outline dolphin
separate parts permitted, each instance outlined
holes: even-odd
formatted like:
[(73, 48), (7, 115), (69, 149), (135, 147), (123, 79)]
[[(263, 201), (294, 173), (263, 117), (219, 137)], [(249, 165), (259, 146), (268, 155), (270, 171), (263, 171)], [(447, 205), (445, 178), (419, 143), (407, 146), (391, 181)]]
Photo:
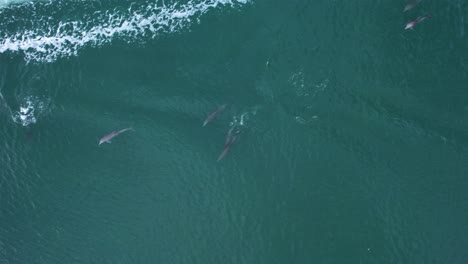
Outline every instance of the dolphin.
[(233, 136), (229, 142), (225, 146), (222, 152), (218, 158), (217, 161), (218, 162), (224, 158), (227, 154), (232, 146), (236, 141), (238, 137), (238, 135), (234, 135), (236, 136)]
[(129, 130), (133, 130), (134, 129), (130, 127), (118, 131), (114, 131), (105, 136), (100, 139), (99, 144), (100, 146), (103, 143), (111, 143), (111, 139), (112, 139), (117, 136)]
[(227, 154), (232, 146), (237, 140), (242, 131), (238, 126), (230, 128), (226, 136), (224, 148), (217, 160), (218, 162), (224, 158)]
[(226, 108), (226, 104), (221, 105), (217, 110), (216, 110), (208, 115), (203, 124), (203, 127), (207, 125), (210, 122)]
[(229, 143), (232, 139), (233, 138), (233, 134), (237, 135), (241, 133), (241, 131), (239, 127), (235, 126), (234, 126), (229, 129), (227, 135), (226, 133), (225, 142), (225, 146), (229, 144)]
[(416, 19), (406, 24), (405, 29), (411, 29), (417, 24), (429, 18), (431, 18), (431, 16), (427, 15), (425, 16), (418, 17), (417, 19)]
[(421, 0), (414, 0), (405, 5), (403, 12), (405, 12), (410, 10), (417, 6)]

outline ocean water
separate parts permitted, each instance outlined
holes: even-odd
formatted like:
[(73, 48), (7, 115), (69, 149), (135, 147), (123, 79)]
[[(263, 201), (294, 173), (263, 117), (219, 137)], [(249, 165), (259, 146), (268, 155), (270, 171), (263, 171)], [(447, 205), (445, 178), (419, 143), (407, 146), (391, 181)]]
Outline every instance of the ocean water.
[[(5, 1), (0, 3), (0, 264), (47, 263), (214, 263), (324, 263), (407, 263), (468, 264), (468, 40), (465, 32), (468, 3), (464, 0), (421, 1), (413, 10), (403, 12), (406, 1), (292, 0), (171, 0)], [(129, 127), (134, 128), (112, 139), (112, 144), (97, 144), (105, 134)], [(427, 14), (432, 17), (405, 31), (405, 23)], [(227, 107), (203, 128), (204, 118), (223, 105)], [(216, 161), (227, 145), (229, 150), (222, 160)]]

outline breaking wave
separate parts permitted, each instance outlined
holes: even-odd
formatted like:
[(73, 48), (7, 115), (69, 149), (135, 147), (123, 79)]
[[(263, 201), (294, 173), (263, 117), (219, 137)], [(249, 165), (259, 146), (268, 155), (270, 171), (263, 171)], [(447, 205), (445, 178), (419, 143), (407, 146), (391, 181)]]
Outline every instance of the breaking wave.
[[(33, 12), (35, 17), (24, 19), (16, 11), (15, 21), (0, 22), (0, 26), (8, 30), (0, 38), (0, 53), (10, 52), (23, 54), (26, 62), (51, 62), (63, 57), (76, 56), (83, 47), (99, 47), (117, 38), (124, 40), (130, 43), (143, 38), (155, 38), (160, 34), (180, 31), (185, 29), (193, 23), (200, 23), (200, 17), (213, 9), (221, 7), (236, 7), (247, 3), (251, 0), (207, 0), (197, 1), (191, 0), (183, 4), (175, 3), (167, 4), (156, 2), (135, 3), (125, 8), (117, 7), (110, 9), (91, 12), (86, 15), (65, 20), (50, 16), (37, 14), (43, 11), (44, 6), (35, 7), (35, 5), (67, 5), (63, 3), (48, 2), (50, 3), (31, 2), (23, 5), (33, 6), (32, 10), (22, 7), (25, 12)], [(0, 15), (5, 16), (7, 11), (1, 10)], [(14, 32), (8, 32), (9, 28), (14, 28)], [(63, 7), (59, 10), (70, 10)]]

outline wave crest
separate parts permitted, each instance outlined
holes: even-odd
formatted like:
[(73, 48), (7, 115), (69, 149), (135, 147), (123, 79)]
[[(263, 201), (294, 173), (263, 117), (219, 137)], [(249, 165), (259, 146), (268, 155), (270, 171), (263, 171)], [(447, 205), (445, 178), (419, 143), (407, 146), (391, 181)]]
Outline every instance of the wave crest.
[(208, 0), (197, 2), (192, 0), (184, 4), (159, 5), (155, 3), (148, 3), (144, 5), (131, 5), (127, 10), (97, 11), (90, 15), (86, 16), (80, 21), (59, 21), (58, 24), (53, 22), (37, 23), (43, 26), (39, 28), (21, 30), (11, 34), (5, 34), (0, 41), (0, 53), (11, 52), (19, 52), (23, 53), (27, 62), (33, 61), (42, 62), (52, 62), (62, 57), (76, 56), (81, 48), (88, 46), (100, 46), (107, 43), (116, 38), (121, 38), (131, 42), (143, 37), (155, 38), (161, 33), (177, 32), (184, 29), (194, 22), (199, 23), (199, 18), (210, 10), (222, 6), (234, 7), (246, 3), (250, 0)]

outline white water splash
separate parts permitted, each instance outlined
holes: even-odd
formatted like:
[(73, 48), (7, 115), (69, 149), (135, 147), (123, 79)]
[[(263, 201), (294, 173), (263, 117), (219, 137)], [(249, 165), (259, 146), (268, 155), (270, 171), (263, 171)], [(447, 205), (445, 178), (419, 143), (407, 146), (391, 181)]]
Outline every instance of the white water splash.
[(251, 118), (256, 115), (261, 106), (257, 105), (251, 108), (246, 111), (242, 112), (240, 115), (236, 115), (232, 117), (232, 120), (229, 125), (230, 127), (243, 126), (248, 126), (248, 124)]
[(33, 124), (37, 122), (37, 117), (45, 111), (50, 100), (42, 100), (38, 97), (34, 96), (27, 96), (21, 104), (18, 111), (12, 112), (12, 117), (13, 121), (24, 126), (29, 126), (27, 125)]
[(199, 23), (200, 17), (213, 9), (220, 7), (233, 7), (247, 3), (251, 0), (206, 0), (199, 2), (192, 0), (183, 5), (174, 4), (161, 6), (153, 3), (135, 8), (130, 7), (125, 11), (98, 11), (90, 16), (86, 16), (80, 21), (68, 21), (56, 23), (47, 23), (45, 28), (26, 29), (9, 35), (5, 35), (0, 38), (0, 53), (11, 52), (18, 52), (23, 53), (27, 62), (33, 61), (42, 62), (52, 62), (62, 57), (76, 56), (81, 48), (88, 46), (101, 46), (119, 37), (130, 42), (143, 37), (155, 38), (162, 33), (176, 32), (184, 29), (194, 22)]

